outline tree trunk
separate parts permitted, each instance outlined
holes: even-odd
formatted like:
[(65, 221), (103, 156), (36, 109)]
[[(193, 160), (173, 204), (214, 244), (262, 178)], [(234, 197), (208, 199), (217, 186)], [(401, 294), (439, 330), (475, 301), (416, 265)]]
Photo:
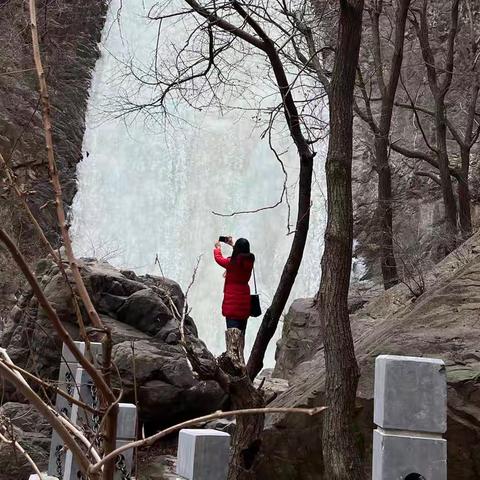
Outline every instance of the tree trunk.
[[(456, 247), (458, 238), (457, 215), (457, 206), (453, 190), (448, 154), (447, 141), (447, 126), (445, 102), (445, 98), (451, 86), (454, 68), (455, 50), (455, 42), (458, 30), (459, 6), (460, 0), (452, 0), (451, 7), (451, 20), (449, 26), (444, 66), (437, 67), (434, 49), (430, 46), (429, 33), (429, 21), (428, 0), (423, 0), (423, 5), (419, 8), (420, 18), (420, 23), (415, 16), (412, 21), (416, 29), (427, 74), (430, 90), (434, 98), (435, 106), (434, 112), (436, 143), (436, 153), (441, 183), (441, 187), (444, 206), (445, 232), (443, 236), (444, 254), (448, 254)], [(439, 81), (439, 74), (443, 75), (443, 81)]]
[(380, 4), (378, 13), (374, 18), (374, 40), (379, 52), (375, 56), (375, 66), (380, 83), (379, 87), (382, 94), (381, 114), (378, 129), (375, 133), (375, 149), (378, 178), (378, 207), (377, 212), (379, 220), (381, 267), (385, 291), (399, 282), (393, 244), (393, 218), (391, 169), (389, 163), (389, 135), (391, 126), (394, 102), (403, 61), (404, 41), (407, 16), (411, 0), (401, 0), (398, 4), (395, 21), (394, 48), (390, 66), (390, 76), (386, 84), (383, 77), (383, 67), (380, 54), (381, 48), (379, 17), (382, 8)]
[(378, 176), (378, 210), (377, 210), (379, 229), (381, 265), (382, 274), (385, 290), (387, 290), (395, 285), (399, 282), (393, 244), (393, 222), (392, 199), (392, 193), (391, 170), (388, 159), (388, 141), (383, 137), (376, 136), (375, 141), (376, 161)]
[(302, 121), (291, 92), (292, 88), (288, 81), (282, 62), (273, 44), (266, 49), (283, 101), (285, 118), (292, 138), (297, 148), (300, 163), (297, 220), (294, 236), (288, 257), (283, 269), (280, 280), (270, 306), (265, 313), (254, 343), (248, 363), (248, 371), (250, 378), (254, 379), (263, 367), (263, 361), (267, 347), (275, 332), (299, 270), (303, 256), (309, 228), (311, 203), (311, 187), (313, 171), (313, 161), (315, 154), (303, 134), (301, 128)]
[[(261, 442), (260, 437), (264, 428), (264, 415), (246, 415), (237, 417), (235, 432), (232, 439), (231, 457), (228, 480), (257, 480), (254, 471), (257, 460)], [(237, 409), (260, 408), (265, 407), (264, 395), (254, 387), (248, 376), (244, 376), (236, 381), (232, 382), (230, 392), (232, 405), (233, 409)]]
[(298, 208), (296, 228), (289, 255), (282, 272), (280, 280), (270, 306), (266, 311), (256, 337), (248, 363), (248, 371), (251, 379), (255, 378), (263, 367), (263, 359), (268, 345), (276, 330), (280, 318), (287, 302), (301, 263), (309, 229), (311, 201), (311, 186), (313, 171), (313, 155), (307, 151), (306, 155), (300, 156), (300, 162)]
[[(255, 388), (247, 373), (243, 356), (243, 341), (244, 337), (241, 331), (231, 327), (226, 332), (227, 351), (219, 357), (218, 363), (221, 368), (229, 377), (229, 384), (228, 391), (233, 409), (261, 408), (265, 406), (264, 394)], [(264, 427), (264, 415), (245, 415), (237, 418), (235, 431), (232, 440), (232, 449), (229, 469), (228, 480), (255, 480), (254, 470), (261, 441), (260, 437)]]
[(471, 202), (471, 198), (469, 188), (469, 178), (470, 156), (470, 149), (462, 148), (461, 151), (461, 179), (458, 184), (459, 215), (460, 227), (463, 240), (468, 239), (472, 234)]
[(323, 449), (324, 477), (330, 480), (362, 480), (364, 476), (362, 464), (355, 440), (353, 426), (355, 401), (359, 372), (355, 356), (347, 304), (351, 267), (353, 235), (352, 176), (353, 95), (361, 35), (363, 0), (341, 0), (335, 63), (332, 78), (330, 97), (330, 137), (326, 165), (328, 216), (322, 265), (322, 276), (319, 294), (318, 311), (323, 324), (325, 362), (326, 370), (325, 401), (328, 408), (324, 417), (322, 443)]
[(451, 177), (447, 146), (447, 127), (445, 113), (445, 106), (443, 98), (435, 98), (435, 116), (436, 138), (437, 155), (441, 182), (441, 187), (445, 213), (445, 227), (444, 254), (446, 255), (455, 249), (458, 238), (457, 215), (457, 206), (454, 194)]

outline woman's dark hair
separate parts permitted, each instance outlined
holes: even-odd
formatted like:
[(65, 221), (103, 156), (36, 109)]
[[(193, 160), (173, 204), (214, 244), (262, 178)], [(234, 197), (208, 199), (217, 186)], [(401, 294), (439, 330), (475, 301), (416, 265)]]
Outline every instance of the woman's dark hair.
[(235, 261), (236, 257), (240, 255), (247, 256), (254, 260), (254, 256), (250, 251), (250, 244), (248, 240), (244, 238), (239, 238), (235, 243), (233, 249), (233, 251), (231, 257), (231, 261)]

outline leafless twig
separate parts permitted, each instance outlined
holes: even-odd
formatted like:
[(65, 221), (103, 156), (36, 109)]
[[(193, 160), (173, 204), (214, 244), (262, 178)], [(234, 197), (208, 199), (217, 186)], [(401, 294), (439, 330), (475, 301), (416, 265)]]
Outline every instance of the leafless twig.
[(39, 468), (32, 458), (25, 450), (20, 444), (20, 443), (13, 438), (11, 439), (7, 438), (8, 432), (5, 426), (0, 424), (0, 441), (4, 443), (9, 444), (13, 446), (14, 450), (20, 452), (25, 458), (31, 466), (36, 474), (37, 474), (40, 480), (43, 480), (43, 476), (41, 473)]
[(142, 440), (138, 440), (125, 445), (115, 450), (89, 469), (90, 473), (98, 472), (101, 467), (109, 460), (114, 458), (123, 452), (132, 448), (137, 448), (145, 446), (150, 446), (162, 438), (181, 429), (197, 425), (215, 419), (233, 417), (237, 417), (243, 415), (274, 413), (286, 413), (303, 414), (311, 416), (316, 415), (324, 411), (328, 407), (304, 408), (265, 407), (267, 408), (257, 408), (237, 410), (226, 412), (221, 411), (186, 421), (163, 430), (153, 435)]

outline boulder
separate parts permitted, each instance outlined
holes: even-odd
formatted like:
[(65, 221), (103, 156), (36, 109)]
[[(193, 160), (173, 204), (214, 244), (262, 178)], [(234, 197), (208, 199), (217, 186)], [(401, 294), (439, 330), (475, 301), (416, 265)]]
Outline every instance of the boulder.
[[(351, 317), (356, 353), (361, 372), (357, 396), (356, 434), (366, 465), (370, 467), (373, 420), (373, 386), (375, 358), (380, 354), (390, 354), (423, 356), (443, 359), (446, 363), (448, 386), (448, 424), (446, 437), (448, 441), (448, 476), (453, 479), (472, 480), (480, 478), (480, 464), (477, 453), (480, 445), (480, 234), (476, 234), (467, 242), (429, 272), (425, 272), (426, 291), (416, 299), (406, 285), (399, 285), (385, 292)], [(257, 478), (275, 478), (279, 480), (322, 480), (321, 427), (322, 417), (306, 418), (300, 415), (268, 415), (256, 474)], [(304, 342), (303, 362), (286, 372), (292, 387), (272, 401), (270, 406), (285, 407), (323, 406), (323, 395), (325, 371), (320, 329), (313, 333), (319, 342), (307, 351), (312, 342)], [(299, 325), (305, 321), (302, 310), (299, 320), (292, 319), (292, 324)]]
[(266, 403), (273, 401), (276, 397), (285, 392), (289, 389), (289, 381), (283, 378), (275, 377), (275, 373), (273, 369), (268, 368), (263, 370), (257, 377), (254, 382), (256, 388), (261, 388), (264, 394)]
[[(85, 284), (104, 324), (110, 328), (114, 345), (113, 358), (120, 375), (121, 383), (117, 380), (117, 386), (123, 388), (123, 401), (134, 401), (138, 397), (140, 416), (149, 431), (170, 425), (187, 418), (208, 413), (221, 407), (224, 400), (224, 394), (215, 382), (200, 382), (193, 375), (180, 342), (180, 323), (179, 316), (183, 311), (185, 299), (180, 286), (172, 280), (150, 275), (138, 276), (132, 271), (120, 271), (105, 262), (99, 262), (93, 259), (81, 259), (80, 268)], [(60, 360), (61, 344), (44, 313), (30, 290), (25, 290), (10, 313), (0, 337), (0, 345), (7, 349), (13, 361), (20, 366), (38, 374), (45, 379), (57, 380)], [(65, 267), (70, 284), (66, 282), (63, 274), (55, 263), (48, 259), (43, 259), (37, 264), (36, 275), (48, 299), (55, 308), (66, 328), (75, 339), (80, 339), (80, 335), (73, 300), (75, 290), (67, 263)], [(197, 336), (197, 330), (192, 319), (188, 315), (185, 319), (185, 335), (198, 354), (208, 356), (205, 345)], [(6, 383), (3, 393), (5, 399), (25, 401)], [(88, 318), (83, 315), (85, 324), (89, 324)]]

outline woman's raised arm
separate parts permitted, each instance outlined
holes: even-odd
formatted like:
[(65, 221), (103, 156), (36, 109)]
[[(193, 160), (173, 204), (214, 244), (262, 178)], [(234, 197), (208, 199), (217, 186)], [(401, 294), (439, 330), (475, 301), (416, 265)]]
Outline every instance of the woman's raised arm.
[(230, 258), (227, 258), (223, 257), (221, 249), (219, 242), (216, 242), (214, 250), (214, 258), (216, 262), (217, 263), (224, 268), (227, 268), (230, 262)]

